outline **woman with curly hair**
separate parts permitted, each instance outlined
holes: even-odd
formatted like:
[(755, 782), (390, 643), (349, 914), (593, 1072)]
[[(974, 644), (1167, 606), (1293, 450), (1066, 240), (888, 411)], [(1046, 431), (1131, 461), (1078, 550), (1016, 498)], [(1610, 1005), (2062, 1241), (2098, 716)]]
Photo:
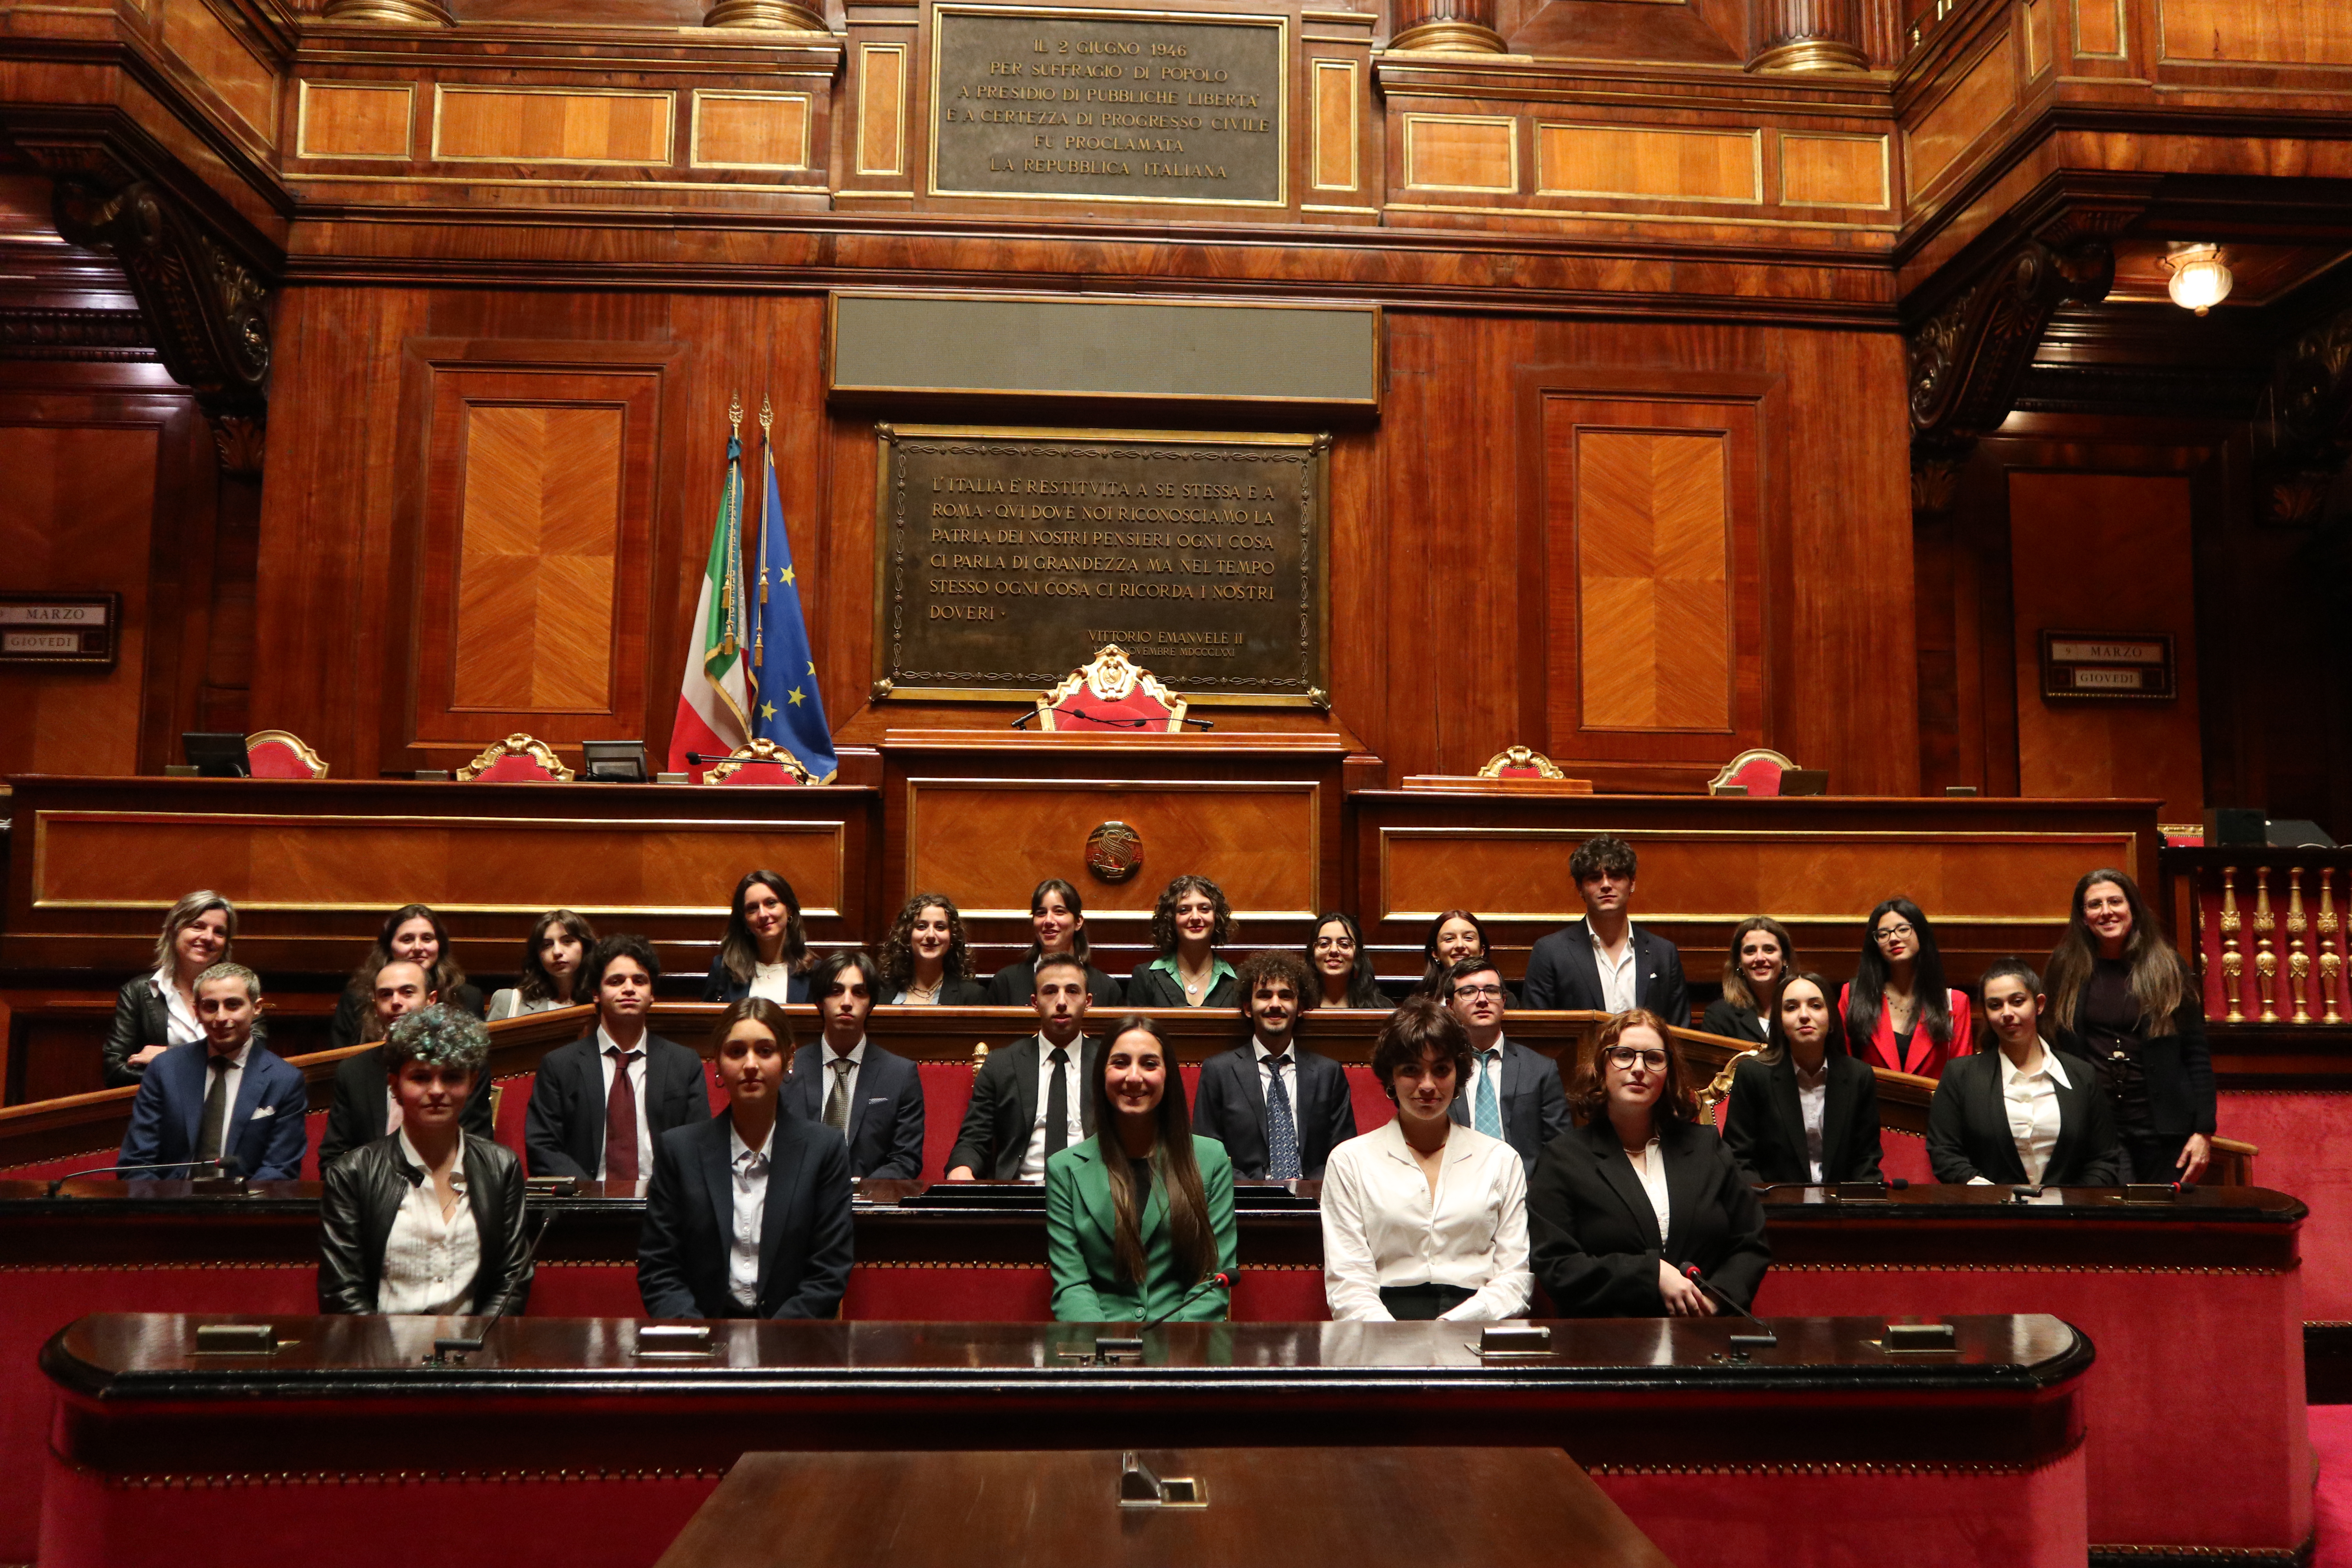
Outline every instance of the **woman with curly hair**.
[(398, 961), (415, 963), (426, 971), (428, 988), (444, 1005), (454, 1005), (478, 1019), (484, 1016), (484, 999), (455, 957), (444, 920), (429, 905), (409, 904), (393, 911), (383, 921), (378, 940), (352, 973), (329, 1026), (330, 1047), (341, 1049), (382, 1037), (382, 1024), (373, 1005), (376, 976), (386, 964)]
[(883, 975), (879, 999), (900, 1005), (979, 1005), (987, 1000), (982, 985), (971, 976), (968, 942), (957, 906), (945, 894), (919, 891), (902, 905), (881, 951), (879, 965)]
[(1185, 875), (1174, 878), (1160, 896), (1151, 920), (1151, 933), (1160, 955), (1137, 967), (1127, 984), (1127, 1004), (1135, 1007), (1233, 1007), (1240, 1002), (1234, 968), (1215, 952), (1233, 936), (1234, 924), (1230, 903), (1216, 883), (1203, 876)]

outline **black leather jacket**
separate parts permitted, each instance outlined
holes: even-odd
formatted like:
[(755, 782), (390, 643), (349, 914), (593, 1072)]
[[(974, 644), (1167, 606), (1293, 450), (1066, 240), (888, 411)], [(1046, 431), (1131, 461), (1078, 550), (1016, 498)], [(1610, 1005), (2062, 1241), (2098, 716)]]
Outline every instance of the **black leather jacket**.
[[(119, 991), (115, 1017), (103, 1048), (104, 1083), (109, 1088), (133, 1086), (142, 1081), (145, 1064), (132, 1064), (128, 1058), (149, 1046), (169, 1044), (169, 1006), (152, 972), (126, 982)], [(256, 1018), (251, 1039), (257, 1044), (267, 1045), (266, 1019)]]
[[(373, 1313), (377, 1311), (381, 1274), (389, 1235), (406, 1194), (427, 1178), (427, 1172), (405, 1160), (396, 1132), (353, 1150), (325, 1173), (321, 1208), (321, 1257), (317, 1283), (321, 1313)], [(469, 1310), (475, 1315), (523, 1310), (532, 1279), (523, 1224), (526, 1186), (520, 1162), (509, 1150), (489, 1140), (467, 1133), (464, 1155), (468, 1203), (479, 1229), (479, 1258)]]

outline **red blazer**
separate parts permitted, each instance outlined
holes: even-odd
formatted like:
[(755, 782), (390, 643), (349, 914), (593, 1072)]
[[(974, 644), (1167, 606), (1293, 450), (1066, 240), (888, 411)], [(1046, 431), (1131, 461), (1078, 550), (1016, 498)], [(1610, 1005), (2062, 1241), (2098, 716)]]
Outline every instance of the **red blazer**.
[[(1890, 1014), (1882, 1006), (1873, 1037), (1858, 1042), (1848, 1033), (1848, 1050), (1868, 1065), (1929, 1078), (1940, 1078), (1948, 1060), (1974, 1054), (1970, 1005), (1966, 994), (1948, 988), (1952, 1031), (1949, 1045), (1939, 1047), (1921, 1031), (1915, 1031), (1907, 1055), (1898, 1059)], [(1847, 1016), (1851, 983), (1842, 986), (1838, 1005), (1842, 1020)]]

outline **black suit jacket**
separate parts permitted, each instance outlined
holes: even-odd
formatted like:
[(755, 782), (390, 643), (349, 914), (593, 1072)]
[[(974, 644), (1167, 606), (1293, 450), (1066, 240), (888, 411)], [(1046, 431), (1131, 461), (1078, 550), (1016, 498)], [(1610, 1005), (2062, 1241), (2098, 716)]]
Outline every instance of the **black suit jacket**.
[[(1025, 959), (999, 970), (987, 984), (985, 996), (987, 1005), (1030, 1006), (1034, 989), (1034, 962)], [(1118, 980), (1087, 963), (1086, 973), (1091, 1005), (1096, 1007), (1118, 1006), (1123, 1004), (1126, 991)]]
[[(641, 1297), (648, 1315), (657, 1318), (742, 1316), (728, 1289), (734, 1197), (730, 1112), (667, 1131), (658, 1139), (639, 1244), (638, 1273)], [(749, 1316), (821, 1320), (836, 1314), (853, 1262), (852, 1187), (843, 1141), (823, 1125), (780, 1115), (774, 1123), (761, 1226), (756, 1307)]]
[[(1196, 1133), (1218, 1139), (1231, 1159), (1236, 1177), (1264, 1180), (1268, 1170), (1265, 1097), (1253, 1041), (1203, 1061), (1195, 1097), (1192, 1127)], [(1294, 1042), (1291, 1088), (1302, 1178), (1320, 1179), (1332, 1149), (1358, 1134), (1345, 1071), (1337, 1063)]]
[[(2171, 1034), (2149, 1038), (2141, 1026), (2141, 1058), (2154, 1132), (2176, 1139), (2192, 1132), (2213, 1136), (2217, 1126), (2217, 1095), (2203, 1015), (2201, 984), (2190, 973), (2185, 981), (2188, 994), (2173, 1016)], [(2064, 1053), (2089, 1060), (2093, 1052), (2074, 1030), (2060, 1028), (2052, 1040)]]
[[(852, 1178), (874, 1177), (916, 1179), (922, 1174), (925, 1124), (924, 1097), (919, 1073), (914, 1064), (867, 1041), (857, 1074), (855, 1099), (850, 1108), (846, 1143)], [(824, 1104), (835, 1080), (827, 1066), (831, 1052), (821, 1043), (798, 1047), (779, 1100), (785, 1111), (823, 1127)]]
[[(526, 1117), (525, 1146), (530, 1175), (594, 1179), (602, 1160), (605, 1122), (605, 1095), (596, 1035), (593, 1034), (547, 1054), (540, 1065)], [(709, 1119), (711, 1113), (701, 1057), (690, 1048), (649, 1033), (645, 1037), (646, 1068), (644, 1095), (649, 1136), (657, 1152), (664, 1134), (676, 1128)]]
[[(981, 1179), (1017, 1180), (1037, 1116), (1040, 1066), (1044, 1058), (1040, 1037), (1032, 1035), (991, 1053), (975, 1078), (972, 1096), (946, 1168), (970, 1166)], [(1095, 1131), (1092, 1085), (1100, 1073), (1104, 1041), (1081, 1036), (1078, 1087), (1084, 1133)]]
[(1708, 1283), (1745, 1308), (1751, 1304), (1769, 1260), (1762, 1207), (1713, 1130), (1695, 1123), (1667, 1123), (1659, 1133), (1669, 1199), (1669, 1231), (1663, 1249), (1652, 1205), (1609, 1120), (1603, 1115), (1547, 1144), (1531, 1180), (1528, 1201), (1532, 1269), (1562, 1317), (1656, 1317), (1665, 1311), (1657, 1277), (1661, 1258), (1678, 1269), (1696, 1262)]
[[(1736, 1064), (1723, 1139), (1748, 1179), (1756, 1184), (1811, 1181), (1796, 1070), (1786, 1056), (1770, 1064), (1748, 1056)], [(1826, 1058), (1826, 1091), (1822, 1121), (1822, 1181), (1826, 1183), (1880, 1181), (1882, 1142), (1874, 1070), (1864, 1063), (1840, 1052)]]
[[(1526, 1006), (1532, 1009), (1606, 1010), (1596, 961), (1586, 922), (1579, 921), (1538, 940), (1531, 950), (1523, 988)], [(1687, 1026), (1689, 1020), (1687, 991), (1676, 945), (1636, 924), (1629, 929), (1633, 947), (1637, 1005), (1661, 1015), (1670, 1026)]]
[(1737, 1005), (1719, 996), (1706, 1006), (1700, 1026), (1704, 1032), (1738, 1039), (1750, 1044), (1766, 1040), (1767, 1037), (1762, 1021), (1753, 1007)]
[[(326, 1172), (320, 1204), (321, 1253), (317, 1291), (322, 1314), (377, 1312), (382, 1272), (389, 1235), (408, 1193), (428, 1174), (404, 1159), (397, 1135), (383, 1134)], [(479, 1259), (468, 1310), (476, 1315), (521, 1310), (533, 1276), (524, 1228), (526, 1185), (519, 1160), (504, 1146), (467, 1131), (465, 1146), (467, 1200), (479, 1237)]]
[[(1990, 1049), (1948, 1061), (1931, 1100), (1927, 1142), (1931, 1168), (1938, 1184), (1964, 1184), (1979, 1176), (1994, 1184), (2024, 1184), (2028, 1178), (2010, 1125), (1999, 1069), (2005, 1058), (1997, 1045)], [(2057, 1057), (2067, 1081), (2057, 1092), (2062, 1129), (2042, 1177), (2043, 1186), (2118, 1186), (2124, 1182), (2121, 1149), (2107, 1097), (2100, 1089), (2091, 1062), (2062, 1051)]]
[[(320, 1145), (320, 1168), (322, 1173), (344, 1154), (386, 1137), (388, 1073), (381, 1042), (345, 1059), (337, 1068), (328, 1121)], [(488, 1141), (494, 1138), (491, 1074), (486, 1068), (480, 1072), (460, 1116), (464, 1132)]]
[[(1553, 1059), (1509, 1039), (1507, 1034), (1502, 1042), (1500, 1109), (1504, 1139), (1518, 1152), (1529, 1174), (1543, 1147), (1570, 1125), (1560, 1073)], [(1449, 1110), (1457, 1124), (1475, 1126), (1472, 1086), (1466, 1083)]]

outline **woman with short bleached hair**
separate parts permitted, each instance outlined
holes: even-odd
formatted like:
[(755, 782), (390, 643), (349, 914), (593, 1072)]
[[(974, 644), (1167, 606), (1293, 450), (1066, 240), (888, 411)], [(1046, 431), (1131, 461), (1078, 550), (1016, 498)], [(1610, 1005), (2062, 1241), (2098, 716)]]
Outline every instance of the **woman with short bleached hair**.
[[(119, 991), (114, 1022), (103, 1047), (103, 1077), (107, 1088), (137, 1085), (150, 1062), (171, 1047), (202, 1041), (205, 1032), (196, 1017), (193, 986), (197, 976), (213, 964), (229, 960), (236, 930), (236, 912), (229, 900), (207, 889), (182, 896), (165, 915), (154, 952), (152, 971), (127, 981)], [(257, 1019), (253, 1037), (257, 1042), (267, 1038), (262, 1024)]]
[(321, 1204), (321, 1253), (318, 1286), (320, 1312), (482, 1315), (520, 1310), (528, 1297), (531, 1273), (523, 1227), (526, 1184), (520, 1160), (501, 1144), (464, 1131), (459, 1120), (478, 1076), (488, 1070), (488, 1032), (486, 1024), (463, 1009), (437, 1004), (401, 1016), (392, 1024), (383, 1047), (391, 1089), (402, 1110), (401, 1128), (345, 1155), (326, 1172)]

